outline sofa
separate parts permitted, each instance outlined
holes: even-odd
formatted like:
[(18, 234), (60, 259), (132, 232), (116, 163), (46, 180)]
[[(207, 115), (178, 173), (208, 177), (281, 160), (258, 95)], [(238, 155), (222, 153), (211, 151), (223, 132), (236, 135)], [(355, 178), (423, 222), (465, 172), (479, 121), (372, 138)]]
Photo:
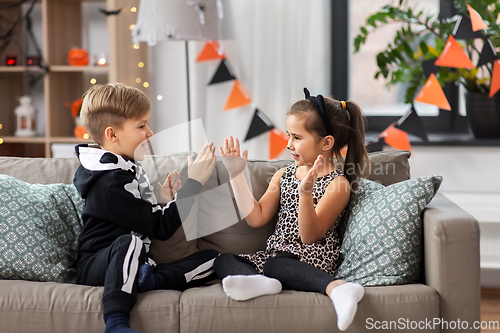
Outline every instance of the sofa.
[[(438, 192), (429, 203), (424, 203), (420, 213), (422, 229), (417, 229), (422, 243), (420, 267), (417, 280), (410, 283), (365, 286), (365, 297), (360, 302), (353, 322), (346, 332), (367, 332), (379, 329), (386, 331), (452, 332), (467, 327), (467, 332), (480, 332), (473, 324), (480, 320), (479, 237), (479, 223), (470, 215)], [(139, 294), (138, 302), (131, 314), (131, 328), (150, 333), (159, 332), (337, 332), (336, 315), (331, 301), (327, 296), (317, 293), (284, 290), (277, 295), (265, 296), (242, 302), (234, 301), (225, 295), (219, 279), (207, 285), (182, 291), (169, 290), (153, 291)], [(103, 288), (78, 285), (74, 284), (74, 274), (66, 274), (61, 281), (32, 281), (22, 278), (3, 277), (0, 281), (0, 333), (49, 332), (53, 333), (104, 332), (101, 299)], [(276, 219), (263, 228), (251, 229), (241, 217), (231, 200), (215, 210), (236, 216), (235, 223), (191, 237), (186, 237), (185, 228), (180, 228), (168, 241), (152, 241), (151, 253), (157, 262), (168, 262), (202, 249), (212, 248), (220, 252), (249, 253), (264, 249), (267, 237), (273, 232)], [(73, 175), (80, 162), (75, 158), (30, 158), (0, 157), (0, 175), (6, 175), (30, 185), (43, 186), (47, 184), (72, 184)], [(405, 151), (383, 151), (369, 154), (371, 166), (369, 179), (388, 188), (411, 180), (409, 162), (410, 153)], [(169, 171), (180, 170), (182, 182), (187, 176), (187, 156), (195, 153), (180, 153), (167, 156), (149, 157), (142, 163), (153, 181), (163, 179)], [(258, 199), (266, 190), (268, 182), (275, 171), (294, 162), (286, 160), (269, 161), (249, 159), (247, 168), (254, 196)], [(219, 160), (214, 171), (205, 188), (229, 188), (227, 173)], [(197, 220), (207, 220), (206, 213), (212, 205), (200, 199), (189, 218)], [(73, 253), (73, 262), (67, 261), (65, 271), (74, 271), (74, 239), (63, 242)], [(0, 251), (8, 236), (0, 224)], [(3, 216), (5, 221), (17, 221), (15, 216)], [(344, 232), (348, 232), (348, 226), (344, 225)], [(43, 252), (43, 246), (35, 250)], [(0, 196), (9, 195), (0, 191)], [(65, 185), (66, 190), (73, 185)]]

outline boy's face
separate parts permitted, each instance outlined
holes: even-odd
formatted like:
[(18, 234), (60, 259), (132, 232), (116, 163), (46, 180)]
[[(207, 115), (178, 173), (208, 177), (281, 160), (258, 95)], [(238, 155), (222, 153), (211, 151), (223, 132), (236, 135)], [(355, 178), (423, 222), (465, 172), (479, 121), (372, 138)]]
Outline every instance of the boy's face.
[(115, 133), (117, 140), (113, 148), (113, 152), (129, 159), (139, 160), (140, 161), (144, 159), (145, 152), (148, 150), (147, 138), (148, 140), (153, 134), (149, 127), (150, 110), (144, 114), (144, 115), (137, 119), (127, 119), (123, 124), (122, 129), (116, 129)]

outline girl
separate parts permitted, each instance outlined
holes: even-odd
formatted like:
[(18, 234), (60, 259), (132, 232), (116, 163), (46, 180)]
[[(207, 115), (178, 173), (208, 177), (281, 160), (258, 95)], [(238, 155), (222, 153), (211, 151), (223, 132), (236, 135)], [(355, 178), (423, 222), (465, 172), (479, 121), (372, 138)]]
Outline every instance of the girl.
[[(288, 112), (287, 122), (288, 148), (295, 161), (294, 165), (281, 169), (272, 177), (268, 189), (258, 202), (252, 196), (243, 174), (248, 154), (245, 150), (240, 157), (239, 139), (225, 139), (223, 148), (219, 147), (225, 165), (229, 172), (238, 207), (249, 225), (254, 228), (261, 227), (268, 223), (277, 211), (279, 219), (274, 233), (268, 238), (266, 250), (250, 254), (235, 255), (228, 253), (220, 255), (214, 263), (215, 272), (222, 280), (223, 289), (230, 298), (242, 301), (263, 295), (278, 294), (283, 288), (324, 293), (332, 299), (338, 318), (337, 324), (340, 330), (345, 330), (351, 324), (357, 309), (357, 304), (365, 294), (362, 286), (333, 278), (339, 263), (341, 241), (336, 230), (339, 221), (349, 201), (351, 188), (362, 176), (367, 159), (364, 141), (364, 126), (362, 112), (354, 102), (339, 101), (321, 96), (310, 96), (309, 91), (304, 88), (306, 98), (295, 103)], [(347, 147), (343, 171), (338, 170), (335, 162), (342, 158), (341, 151)]]

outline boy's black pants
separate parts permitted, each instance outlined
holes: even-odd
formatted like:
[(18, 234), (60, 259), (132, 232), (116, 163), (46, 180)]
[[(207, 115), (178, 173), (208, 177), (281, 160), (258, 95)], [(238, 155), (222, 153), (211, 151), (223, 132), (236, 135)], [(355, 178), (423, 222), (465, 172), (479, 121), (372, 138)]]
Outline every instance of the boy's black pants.
[[(138, 267), (145, 263), (147, 258), (145, 248), (141, 239), (133, 235), (122, 235), (113, 244), (85, 260), (79, 260), (77, 268), (77, 283), (82, 285), (99, 286), (104, 286), (103, 294), (104, 316), (112, 312), (123, 312), (129, 314), (137, 300), (138, 286)], [(218, 256), (218, 252), (214, 250), (203, 250), (177, 261), (158, 265), (154, 268), (154, 272), (163, 274), (167, 279), (167, 285), (164, 289), (184, 290), (191, 287), (196, 287), (216, 278), (213, 268), (214, 259)]]

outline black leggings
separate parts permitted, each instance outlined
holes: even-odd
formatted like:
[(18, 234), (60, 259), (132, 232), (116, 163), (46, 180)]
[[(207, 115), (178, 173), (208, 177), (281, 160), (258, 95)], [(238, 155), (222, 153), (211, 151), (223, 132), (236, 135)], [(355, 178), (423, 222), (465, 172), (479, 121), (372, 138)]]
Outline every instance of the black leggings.
[[(293, 290), (325, 293), (327, 285), (336, 279), (333, 276), (311, 265), (300, 261), (297, 256), (289, 253), (281, 253), (267, 261), (263, 267), (264, 275), (279, 280), (284, 288)], [(219, 278), (223, 278), (229, 275), (253, 275), (258, 273), (251, 261), (245, 258), (229, 253), (225, 253), (216, 258), (214, 265), (215, 272)]]
[[(77, 283), (92, 286), (104, 286), (103, 297), (104, 316), (112, 312), (123, 312), (129, 314), (137, 300), (138, 287), (137, 276), (139, 266), (146, 262), (146, 252), (142, 241), (136, 236), (129, 234), (119, 237), (108, 247), (88, 258), (78, 262), (77, 271)], [(167, 281), (166, 289), (184, 290), (191, 287), (197, 287), (215, 278), (212, 268), (212, 260), (219, 255), (217, 251), (208, 249), (196, 252), (189, 256), (170, 263), (160, 264), (154, 268), (154, 272), (163, 274)]]

